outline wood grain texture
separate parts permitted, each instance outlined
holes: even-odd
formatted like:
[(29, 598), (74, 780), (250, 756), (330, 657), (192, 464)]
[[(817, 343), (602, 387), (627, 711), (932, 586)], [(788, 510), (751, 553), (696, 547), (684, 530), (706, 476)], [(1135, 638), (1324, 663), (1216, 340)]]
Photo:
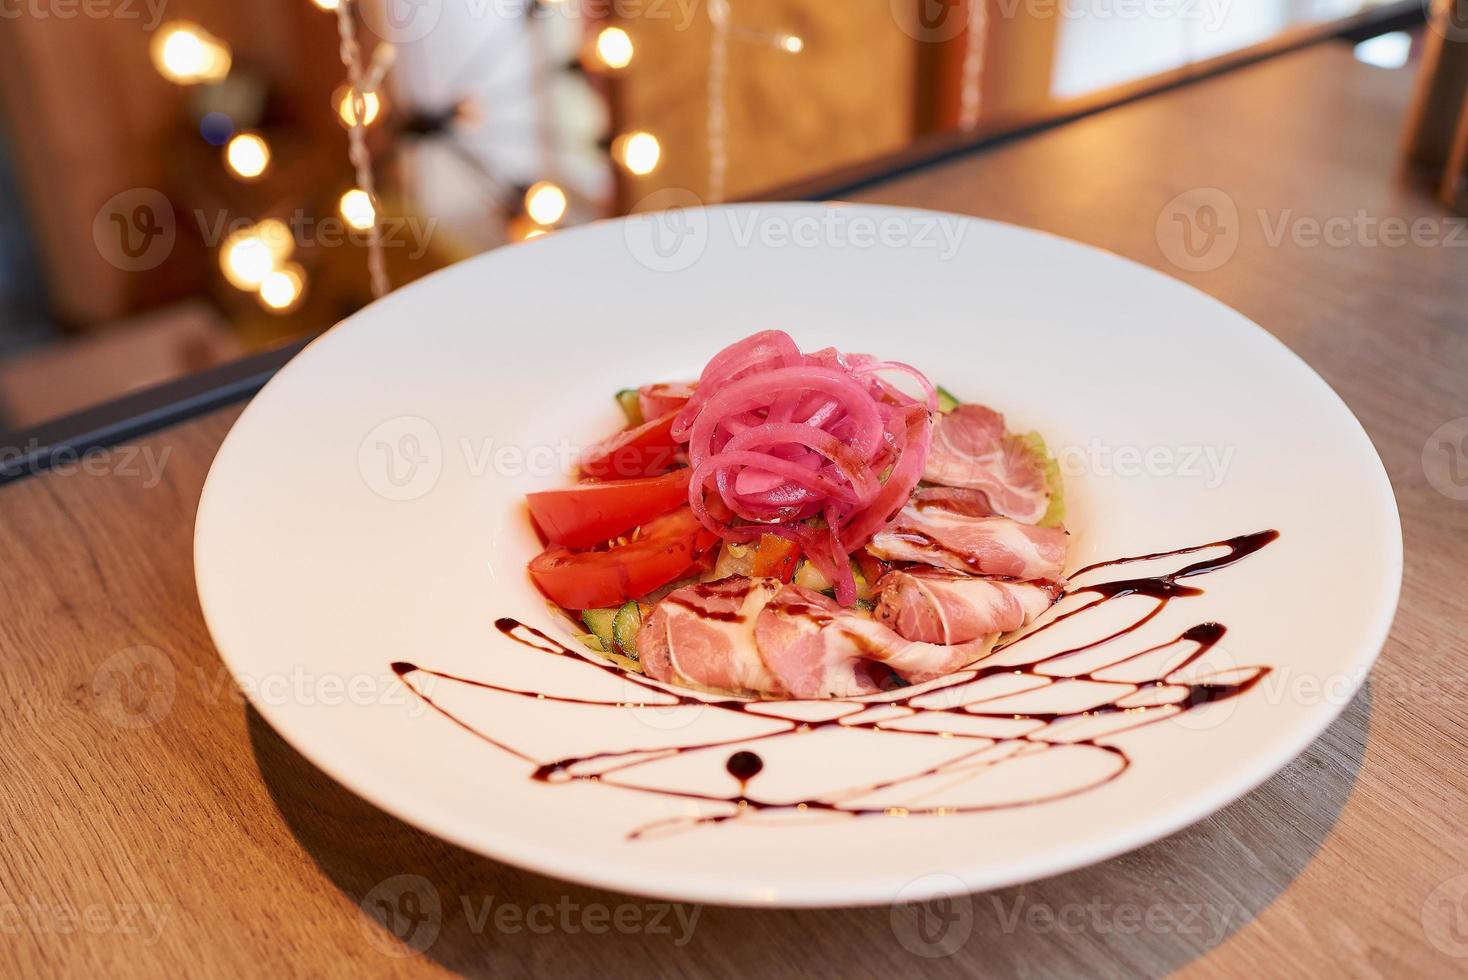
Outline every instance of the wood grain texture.
[[(466, 974), (503, 976), (702, 975), (1156, 976), (1179, 970), (1202, 976), (1296, 975), (1461, 976), (1468, 907), (1451, 904), (1468, 880), (1465, 642), (1468, 506), (1434, 490), (1423, 462), (1428, 437), (1445, 421), (1468, 415), (1468, 250), (1450, 246), (1272, 245), (1256, 214), (1310, 216), (1442, 217), (1429, 192), (1411, 189), (1396, 176), (1396, 145), (1411, 78), (1355, 64), (1345, 49), (1317, 48), (1100, 115), (1046, 135), (888, 183), (865, 198), (998, 217), (1081, 239), (1182, 277), (1253, 317), (1312, 363), (1356, 412), (1381, 453), (1401, 503), (1407, 554), (1402, 608), (1373, 678), (1323, 737), (1261, 789), (1186, 831), (1120, 858), (1053, 879), (931, 907), (797, 912), (686, 908), (651, 925), (659, 904), (570, 885), (479, 858), (416, 831), (352, 796), (301, 758), (233, 694), (199, 618), (190, 562), (193, 511), (208, 463), (236, 413), (220, 412), (142, 441), (163, 474), (154, 486), (143, 456), (119, 450), (85, 471), (39, 476), (0, 490), (0, 603), (0, 740), (0, 970), (9, 975)], [(1171, 198), (1196, 187), (1220, 188), (1240, 210), (1236, 253), (1212, 271), (1186, 272), (1172, 265), (1155, 229)], [(441, 904), (441, 924), (424, 952), (411, 957), (358, 908), (401, 896), (402, 875), (421, 875)], [(909, 950), (921, 914), (938, 937), (945, 914), (960, 945), (951, 955), (924, 957)], [(161, 929), (142, 919), (121, 919), (131, 907), (149, 906)], [(597, 934), (600, 907), (624, 927)], [(63, 930), (62, 909), (92, 917)], [(529, 919), (495, 918), (505, 902)]]

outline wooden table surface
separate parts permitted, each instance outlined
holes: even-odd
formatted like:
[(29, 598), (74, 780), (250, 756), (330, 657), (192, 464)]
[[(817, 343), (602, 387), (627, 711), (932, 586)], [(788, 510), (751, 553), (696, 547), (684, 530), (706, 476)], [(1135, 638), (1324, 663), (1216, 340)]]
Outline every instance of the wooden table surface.
[[(829, 974), (857, 977), (921, 970), (931, 975), (1155, 975), (1177, 970), (1215, 977), (1276, 974), (1461, 975), (1468, 965), (1467, 639), (1468, 507), (1464, 460), (1428, 438), (1468, 410), (1468, 234), (1397, 174), (1396, 146), (1411, 76), (1354, 63), (1347, 48), (1325, 45), (1127, 106), (1015, 144), (885, 183), (861, 198), (991, 216), (1090, 242), (1188, 280), (1259, 322), (1310, 362), (1358, 414), (1382, 456), (1401, 504), (1407, 557), (1403, 602), (1373, 678), (1325, 736), (1261, 789), (1188, 830), (1097, 867), (939, 907), (796, 912), (678, 908), (562, 883), (475, 856), (419, 832), (352, 796), (287, 747), (234, 692), (199, 618), (190, 559), (194, 510), (209, 462), (238, 410), (223, 411), (153, 435), (76, 469), (34, 477), (0, 490), (3, 710), (0, 714), (0, 971), (7, 975), (233, 976), (239, 973), (577, 975)], [(435, 940), (415, 956), (359, 910), (400, 894), (420, 874), (442, 899)], [(922, 957), (907, 948), (923, 914), (934, 936), (948, 914), (953, 955)], [(1199, 210), (1189, 243), (1168, 202), (1198, 188), (1180, 206), (1212, 202), (1221, 224)], [(1387, 225), (1422, 218), (1415, 242), (1400, 243)], [(524, 919), (485, 916), (507, 903)]]

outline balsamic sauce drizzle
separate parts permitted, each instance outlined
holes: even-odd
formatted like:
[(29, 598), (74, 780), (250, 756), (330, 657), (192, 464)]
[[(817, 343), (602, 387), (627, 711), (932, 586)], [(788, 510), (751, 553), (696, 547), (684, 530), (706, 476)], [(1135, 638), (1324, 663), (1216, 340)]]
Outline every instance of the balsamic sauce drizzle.
[[(499, 632), (532, 650), (569, 657), (588, 668), (603, 670), (633, 685), (640, 692), (635, 700), (607, 701), (552, 695), (449, 674), (406, 662), (393, 663), (394, 674), (426, 705), (485, 742), (535, 766), (531, 778), (546, 783), (590, 781), (653, 795), (731, 807), (723, 812), (661, 820), (630, 832), (629, 840), (667, 826), (698, 827), (761, 811), (815, 811), (851, 816), (909, 816), (966, 813), (1028, 805), (1072, 797), (1113, 781), (1129, 768), (1131, 760), (1121, 748), (1102, 741), (1207, 704), (1242, 696), (1271, 671), (1267, 666), (1234, 667), (1227, 682), (1217, 673), (1187, 682), (1169, 679), (1203, 657), (1227, 632), (1224, 624), (1198, 622), (1171, 640), (1121, 655), (1083, 672), (1065, 672), (1066, 661), (1133, 632), (1152, 620), (1174, 599), (1201, 595), (1204, 590), (1180, 581), (1224, 569), (1252, 555), (1278, 538), (1278, 531), (1268, 530), (1180, 549), (1094, 563), (1072, 573), (1063, 597), (1086, 594), (1096, 597), (998, 646), (987, 660), (962, 669), (937, 682), (829, 703), (850, 705), (852, 709), (822, 720), (798, 721), (760, 710), (782, 703), (694, 694), (626, 671), (612, 663), (582, 655), (535, 628), (506, 617), (494, 623)], [(690, 706), (748, 715), (784, 725), (766, 733), (670, 747), (612, 750), (542, 762), (483, 732), (433, 701), (412, 679), (415, 673), (520, 697), (611, 709)], [(916, 772), (799, 801), (777, 802), (749, 795), (749, 785), (764, 769), (764, 759), (744, 746), (764, 740), (799, 735), (834, 727), (921, 738), (971, 739), (981, 743), (977, 748)], [(862, 797), (944, 773), (966, 778), (1003, 763), (1075, 745), (1106, 753), (1112, 765), (1109, 771), (1085, 785), (1016, 801), (960, 806), (874, 806), (857, 803)], [(738, 784), (738, 792), (728, 796), (635, 785), (606, 778), (624, 770), (684, 753), (738, 746), (726, 759), (725, 770)], [(1124, 596), (1144, 596), (1156, 604), (1135, 621), (1097, 640), (1018, 662), (999, 653), (1029, 642), (1052, 627)], [(1042, 712), (984, 711), (983, 704), (1047, 687), (1059, 681), (1093, 681), (1120, 689), (1110, 701), (1083, 710)], [(959, 731), (903, 729), (889, 723), (921, 715), (1034, 722), (1023, 734), (1001, 737)], [(1075, 581), (1102, 569), (1189, 555), (1220, 547), (1224, 552), (1164, 574), (1079, 584)], [(1097, 675), (1183, 643), (1194, 649), (1152, 681), (1111, 681)], [(1136, 723), (1087, 738), (1053, 740), (1040, 737), (1054, 723), (1126, 712), (1135, 715)], [(1040, 682), (1035, 688), (934, 705), (936, 696), (999, 674), (1017, 674)], [(1178, 699), (1139, 705), (1122, 703), (1147, 688), (1181, 690)], [(907, 714), (863, 721), (856, 718), (872, 708), (905, 709)], [(577, 773), (576, 767), (607, 762), (597, 773)]]

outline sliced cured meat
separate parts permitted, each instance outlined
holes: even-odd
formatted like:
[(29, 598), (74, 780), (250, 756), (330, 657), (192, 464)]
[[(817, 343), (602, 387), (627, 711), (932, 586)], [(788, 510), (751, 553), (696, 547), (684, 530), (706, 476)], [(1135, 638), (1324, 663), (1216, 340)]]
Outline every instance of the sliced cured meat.
[(778, 695), (782, 692), (778, 680), (763, 666), (753, 633), (762, 608), (783, 586), (777, 579), (733, 577), (719, 581), (686, 586), (671, 593), (658, 604), (638, 635), (638, 651), (641, 664), (648, 675), (663, 681), (730, 692)]
[(998, 634), (952, 645), (911, 642), (886, 626), (858, 613), (846, 611), (822, 594), (790, 584), (763, 607), (755, 633), (762, 659), (788, 697), (807, 699), (853, 697), (876, 693), (888, 687), (893, 674), (913, 684), (945, 675), (988, 654)]
[(1059, 590), (1055, 585), (980, 578), (938, 569), (911, 569), (889, 572), (878, 584), (874, 618), (909, 640), (942, 644), (962, 643), (995, 633), (1005, 633), (1022, 628), (1051, 606)]
[(691, 397), (695, 389), (694, 382), (675, 382), (648, 385), (640, 387), (637, 392), (640, 411), (644, 419), (655, 419), (671, 412), (681, 410)]
[(826, 595), (795, 585), (788, 585), (765, 606), (756, 625), (755, 638), (762, 660), (788, 696), (805, 699), (855, 696), (880, 692), (883, 678), (890, 677), (890, 671), (874, 669), (870, 662), (833, 643), (832, 625), (844, 616), (840, 606)]
[(994, 512), (1027, 524), (1035, 524), (1043, 518), (1049, 506), (1051, 491), (1045, 473), (1044, 462), (1024, 437), (1006, 432), (1003, 415), (983, 406), (965, 403), (938, 418), (923, 473), (924, 481), (950, 487), (983, 491)]
[(996, 516), (996, 512), (990, 503), (987, 495), (982, 490), (939, 486), (921, 488), (912, 496), (912, 503), (921, 510), (933, 508), (972, 517)]
[(1005, 517), (974, 518), (932, 508), (922, 509), (910, 504), (885, 528), (876, 534), (867, 549), (885, 560), (916, 562), (976, 575), (1002, 576), (1022, 581), (1060, 580), (1067, 551), (1067, 535), (1062, 529), (1031, 526)]

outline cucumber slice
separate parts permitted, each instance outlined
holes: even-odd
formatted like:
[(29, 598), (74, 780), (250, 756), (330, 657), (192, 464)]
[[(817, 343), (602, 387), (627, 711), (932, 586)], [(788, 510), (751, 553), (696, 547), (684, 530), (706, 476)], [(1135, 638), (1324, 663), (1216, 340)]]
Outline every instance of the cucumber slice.
[(574, 638), (589, 650), (599, 654), (603, 654), (607, 652), (599, 637), (593, 634), (579, 634)]
[(614, 651), (614, 638), (613, 623), (618, 611), (616, 608), (588, 609), (581, 613), (582, 621), (595, 637), (601, 641), (604, 651)]
[(637, 660), (636, 639), (642, 625), (642, 615), (636, 600), (625, 603), (615, 614), (612, 625), (613, 636), (617, 645), (628, 658)]
[(834, 588), (833, 584), (821, 573), (814, 563), (804, 559), (797, 569), (793, 577), (793, 583), (820, 593)]
[[(794, 584), (819, 592), (834, 596), (835, 585), (810, 561), (802, 559), (802, 563), (798, 565), (792, 580)], [(856, 561), (851, 559), (851, 569), (856, 589), (856, 595), (859, 600), (867, 600), (873, 596), (872, 583), (867, 582)]]
[(634, 427), (643, 424), (643, 420), (638, 393), (635, 389), (624, 389), (617, 392), (615, 397), (625, 416), (629, 427)]
[(941, 386), (936, 386), (936, 390), (938, 406), (940, 412), (945, 413), (951, 412), (961, 403), (954, 395)]

